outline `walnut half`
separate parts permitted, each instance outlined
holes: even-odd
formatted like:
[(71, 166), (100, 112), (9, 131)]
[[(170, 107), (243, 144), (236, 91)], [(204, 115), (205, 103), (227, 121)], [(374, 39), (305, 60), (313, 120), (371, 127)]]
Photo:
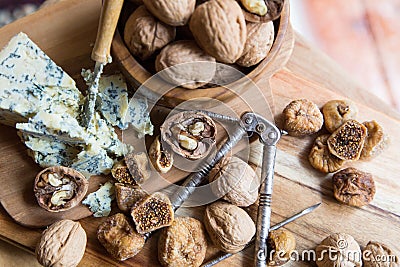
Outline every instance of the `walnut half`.
[(41, 207), (51, 212), (58, 212), (67, 210), (72, 208), (79, 204), (87, 192), (88, 188), (88, 181), (84, 176), (84, 175), (74, 169), (60, 166), (53, 167), (50, 167), (43, 170), (36, 176), (34, 183), (34, 193), (38, 203)]

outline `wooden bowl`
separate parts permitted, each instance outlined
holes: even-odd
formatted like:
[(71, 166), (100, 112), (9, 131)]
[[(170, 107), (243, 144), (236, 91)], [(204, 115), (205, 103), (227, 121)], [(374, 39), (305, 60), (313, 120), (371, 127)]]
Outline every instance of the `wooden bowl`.
[[(162, 96), (162, 103), (170, 107), (174, 107), (181, 103), (192, 99), (205, 98), (213, 98), (223, 102), (226, 102), (241, 93), (241, 90), (247, 90), (240, 87), (249, 78), (253, 80), (263, 72), (267, 72), (271, 75), (278, 69), (270, 70), (276, 65), (280, 65), (278, 55), (281, 49), (282, 45), (288, 38), (285, 37), (290, 27), (289, 17), (290, 13), (289, 0), (286, 0), (281, 14), (280, 18), (274, 21), (275, 31), (275, 40), (266, 58), (253, 68), (247, 68), (248, 71), (245, 77), (239, 79), (231, 84), (223, 86), (200, 89), (188, 89), (176, 87)], [(132, 55), (126, 46), (120, 33), (123, 32), (123, 25), (119, 25), (122, 26), (117, 30), (113, 40), (112, 47), (113, 60), (119, 64), (120, 69), (127, 79), (128, 83), (136, 89), (153, 75), (149, 70)], [(152, 93), (161, 94), (162, 90), (159, 88), (164, 88), (171, 85), (159, 79), (162, 84), (150, 83), (155, 86), (145, 85)], [(154, 58), (152, 63), (154, 66)], [(288, 51), (283, 52), (288, 54)], [(132, 12), (130, 10), (126, 12)]]

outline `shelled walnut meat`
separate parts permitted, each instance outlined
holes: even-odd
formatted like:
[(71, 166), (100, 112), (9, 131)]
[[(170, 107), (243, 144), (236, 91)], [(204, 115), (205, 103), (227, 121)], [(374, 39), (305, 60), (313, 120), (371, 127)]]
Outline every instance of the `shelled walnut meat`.
[(371, 241), (366, 245), (363, 251), (364, 255), (363, 264), (364, 267), (396, 267), (400, 266), (400, 260), (399, 256), (395, 254), (393, 250), (386, 245), (379, 242)]
[(246, 40), (246, 24), (242, 10), (238, 3), (234, 0), (214, 0), (212, 1), (208, 1), (198, 6), (193, 13), (189, 23), (190, 30), (199, 46), (206, 52), (221, 62), (226, 63), (234, 63), (242, 54)]
[(258, 194), (258, 178), (255, 172), (246, 162), (239, 158), (234, 156), (235, 157), (227, 157), (220, 161), (211, 171), (209, 175), (209, 181), (212, 190), (215, 195), (237, 206), (246, 207), (252, 204), (257, 200)]
[(273, 44), (274, 40), (274, 27), (273, 22), (261, 23), (253, 23), (249, 22), (246, 24), (247, 32), (247, 37), (243, 52), (240, 58), (236, 62), (239, 66), (249, 67), (257, 64), (263, 60), (268, 54)]
[(132, 207), (131, 211), (131, 215), (136, 226), (137, 232), (141, 234), (145, 234), (164, 227), (171, 225), (174, 220), (174, 212), (172, 208), (172, 205), (169, 199), (164, 193), (157, 192), (143, 198)]
[(215, 74), (216, 69), (215, 58), (207, 54), (192, 40), (181, 40), (170, 44), (164, 47), (156, 59), (155, 66), (156, 70), (164, 80), (174, 85), (183, 87), (189, 89), (195, 89), (204, 85), (211, 81)]
[(334, 132), (330, 136), (327, 141), (328, 147), (330, 152), (337, 157), (344, 160), (350, 160), (354, 161), (359, 159), (364, 145), (365, 139), (367, 135), (367, 130), (365, 126), (355, 120), (348, 120), (343, 124)]
[(110, 253), (112, 257), (120, 261), (123, 261), (132, 257), (139, 253), (143, 247), (145, 243), (145, 237), (142, 235), (137, 233), (136, 231), (130, 224), (127, 217), (123, 213), (118, 213), (114, 215), (107, 218), (98, 228), (97, 233), (97, 237), (99, 241), (106, 249)]
[(283, 111), (284, 126), (283, 127), (290, 135), (295, 136), (299, 136), (310, 135), (317, 132), (322, 128), (324, 120), (323, 121), (323, 116), (319, 109), (317, 105), (311, 101), (306, 99), (299, 99), (291, 102), (287, 105)]
[(160, 136), (157, 136), (154, 140), (149, 149), (149, 158), (153, 166), (157, 171), (162, 173), (166, 173), (172, 168), (173, 164), (173, 154), (163, 147), (160, 141)]
[(137, 185), (133, 185), (118, 183), (115, 184), (115, 189), (116, 201), (118, 206), (121, 211), (130, 213), (132, 207), (140, 200), (149, 194), (146, 193), (146, 192)]
[(144, 5), (142, 5), (135, 10), (130, 16), (125, 24), (124, 33), (124, 40), (126, 45), (132, 54), (143, 60), (147, 59), (156, 51), (160, 49), (175, 39), (176, 31), (175, 27), (163, 23), (159, 21), (148, 11)]
[(85, 231), (82, 227), (79, 222), (75, 222), (71, 220), (62, 220), (53, 224), (43, 231), (41, 238), (36, 247), (36, 256), (39, 263), (46, 267), (74, 267), (78, 265), (84, 255), (87, 241), (87, 236)]
[(207, 241), (204, 228), (201, 222), (196, 219), (188, 217), (179, 217), (174, 220), (173, 224), (162, 231), (158, 242), (158, 257), (162, 266), (173, 267), (181, 267), (185, 266), (190, 267), (197, 267), (201, 265), (205, 257), (207, 248)]
[(374, 120), (372, 121), (368, 121), (363, 123), (367, 130), (367, 134), (362, 151), (360, 157), (362, 159), (368, 159), (380, 153), (385, 148), (388, 143), (388, 137), (384, 131), (381, 125), (380, 125)]
[(87, 192), (88, 188), (88, 181), (84, 176), (84, 175), (73, 169), (56, 165), (55, 167), (50, 167), (43, 170), (36, 176), (34, 183), (34, 193), (39, 206), (51, 212), (58, 212), (68, 210), (79, 204)]
[(165, 121), (160, 128), (162, 141), (166, 142), (174, 152), (183, 157), (190, 159), (198, 159), (203, 158), (208, 155), (215, 145), (215, 139), (217, 130), (215, 122), (209, 117), (203, 113), (195, 111), (184, 111), (173, 115), (165, 120)]
[(370, 173), (363, 172), (355, 168), (349, 167), (334, 174), (332, 178), (333, 184), (334, 195), (337, 200), (345, 204), (352, 206), (360, 207), (369, 204), (373, 199), (376, 191), (375, 186), (374, 179)]
[(351, 119), (355, 119), (358, 112), (358, 108), (352, 101), (348, 100), (331, 100), (324, 105), (322, 109), (323, 117), (324, 115), (325, 126), (328, 131), (332, 133), (336, 130), (346, 121)]
[(257, 23), (262, 22), (266, 22), (271, 21), (276, 19), (280, 16), (283, 9), (284, 4), (284, 0), (238, 0), (242, 7), (244, 12), (245, 18), (248, 21)]
[(195, 8), (196, 0), (177, 0), (173, 1), (169, 0), (143, 0), (144, 4), (149, 11), (156, 17), (161, 21), (169, 25), (174, 26), (183, 26), (187, 23)]
[(317, 170), (326, 173), (330, 173), (338, 171), (342, 167), (346, 160), (343, 160), (330, 153), (327, 143), (327, 141), (330, 135), (328, 134), (324, 134), (317, 137), (308, 156), (310, 164)]
[(291, 254), (296, 248), (296, 241), (294, 235), (290, 232), (286, 230), (281, 229), (277, 230), (269, 231), (269, 235), (267, 241), (267, 245), (268, 251), (272, 252), (273, 251), (272, 255), (267, 258), (268, 266), (280, 266), (286, 264), (290, 260)]
[(213, 203), (206, 208), (204, 219), (204, 223), (207, 231), (213, 243), (220, 249), (225, 252), (234, 253), (241, 251), (254, 235), (256, 231), (255, 224), (247, 213), (242, 209), (234, 205), (224, 202), (220, 201)]

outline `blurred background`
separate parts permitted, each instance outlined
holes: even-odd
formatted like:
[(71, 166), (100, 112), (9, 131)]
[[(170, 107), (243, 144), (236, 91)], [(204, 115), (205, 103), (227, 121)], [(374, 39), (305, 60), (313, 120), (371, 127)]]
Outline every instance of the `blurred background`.
[[(295, 30), (305, 37), (314, 48), (321, 50), (335, 60), (361, 87), (375, 95), (389, 105), (400, 111), (400, 0), (291, 0), (291, 21)], [(45, 0), (0, 0), (0, 27), (15, 20), (35, 11)], [(18, 250), (4, 242), (0, 241), (0, 266), (32, 266), (31, 255)], [(67, 0), (47, 0), (46, 5), (59, 1), (69, 1)]]

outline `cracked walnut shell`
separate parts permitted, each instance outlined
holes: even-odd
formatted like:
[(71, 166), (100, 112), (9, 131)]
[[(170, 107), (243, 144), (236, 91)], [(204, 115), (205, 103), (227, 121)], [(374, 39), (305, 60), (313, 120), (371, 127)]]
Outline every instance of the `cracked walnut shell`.
[(325, 134), (317, 137), (315, 141), (308, 157), (310, 164), (317, 170), (326, 173), (330, 173), (338, 171), (343, 165), (346, 162), (330, 153), (327, 143), (327, 141), (330, 135), (329, 134)]
[(246, 24), (247, 32), (247, 37), (243, 52), (240, 58), (235, 63), (241, 66), (249, 67), (257, 64), (263, 60), (268, 54), (273, 44), (274, 40), (274, 26), (272, 21), (265, 23), (253, 23), (249, 22)]
[(137, 233), (135, 229), (131, 226), (126, 216), (121, 213), (119, 213), (109, 217), (98, 227), (97, 232), (97, 237), (99, 241), (106, 249), (110, 253), (112, 257), (120, 261), (123, 261), (132, 257), (139, 253), (143, 247), (145, 243), (145, 237)]
[(345, 204), (352, 206), (360, 207), (369, 204), (373, 200), (376, 190), (374, 181), (372, 175), (368, 173), (360, 171), (355, 168), (349, 167), (334, 174), (332, 178), (333, 184), (334, 195), (337, 200)]
[(388, 142), (388, 138), (383, 129), (375, 120), (371, 121), (367, 121), (362, 124), (367, 128), (367, 134), (362, 151), (360, 157), (362, 159), (367, 159), (377, 155), (378, 154), (385, 148)]
[(181, 40), (170, 44), (164, 47), (156, 59), (155, 66), (156, 70), (163, 79), (171, 84), (189, 89), (195, 89), (204, 85), (205, 85), (213, 79), (216, 69), (215, 58), (214, 58), (206, 53), (192, 40)]
[(59, 166), (51, 167), (42, 170), (36, 177), (34, 183), (34, 193), (39, 206), (51, 212), (59, 212), (68, 210), (79, 204), (87, 192), (89, 183), (83, 174), (71, 168)]
[(39, 263), (46, 267), (74, 267), (78, 265), (84, 255), (87, 241), (86, 233), (79, 222), (75, 222), (71, 220), (62, 220), (53, 224), (43, 231), (41, 238), (36, 247), (36, 256)]
[(252, 238), (256, 231), (255, 225), (250, 216), (242, 209), (234, 205), (220, 201), (219, 201), (207, 206), (205, 213), (204, 220), (205, 227), (210, 236), (211, 239), (216, 246), (224, 252), (235, 253), (241, 251)]
[(324, 105), (322, 109), (323, 117), (324, 115), (325, 126), (328, 131), (332, 133), (342, 125), (346, 121), (351, 119), (355, 119), (358, 112), (358, 108), (352, 101), (346, 100), (331, 100)]
[(125, 24), (124, 33), (124, 41), (131, 53), (143, 60), (147, 59), (156, 51), (162, 48), (175, 39), (176, 31), (174, 27), (165, 24), (159, 21), (150, 13), (148, 11), (144, 5), (142, 5), (135, 10), (130, 16)]
[(174, 220), (174, 212), (172, 208), (172, 205), (167, 195), (157, 192), (143, 198), (132, 207), (131, 211), (131, 215), (136, 226), (137, 232), (141, 234), (145, 234), (164, 227), (171, 225)]
[(291, 253), (295, 250), (296, 246), (296, 241), (294, 235), (290, 232), (286, 230), (281, 229), (277, 230), (269, 231), (269, 235), (267, 241), (267, 245), (268, 251), (274, 251), (267, 260), (268, 262), (268, 266), (280, 266), (286, 264), (290, 259)]
[(291, 102), (287, 105), (283, 111), (284, 123), (284, 128), (290, 135), (295, 136), (299, 136), (310, 135), (317, 132), (322, 128), (323, 124), (323, 116), (319, 109), (317, 105), (311, 101), (306, 99), (299, 99)]
[(370, 241), (364, 249), (363, 254), (364, 255), (363, 264), (364, 267), (393, 267), (400, 266), (399, 262), (400, 260), (398, 256), (394, 252), (394, 251), (384, 244), (378, 242)]
[(276, 19), (280, 16), (284, 6), (284, 0), (239, 0), (241, 4), (246, 21), (257, 23), (267, 22), (272, 21)]
[(156, 17), (161, 21), (169, 25), (174, 26), (183, 26), (187, 23), (195, 8), (196, 0), (173, 0), (175, 1), (167, 0), (142, 0), (147, 9)]
[(197, 267), (201, 265), (205, 257), (207, 248), (207, 241), (204, 228), (201, 222), (196, 219), (188, 217), (179, 217), (174, 220), (172, 225), (164, 229), (161, 234), (158, 243), (158, 257), (162, 266), (175, 267), (181, 267), (185, 266), (190, 267)]
[(330, 152), (337, 157), (344, 160), (350, 160), (354, 161), (359, 159), (364, 145), (365, 139), (367, 135), (367, 128), (362, 124), (354, 120), (348, 120), (333, 133), (330, 136), (327, 141), (328, 147)]
[(238, 3), (234, 0), (214, 0), (212, 1), (208, 1), (198, 6), (193, 13), (189, 23), (190, 29), (196, 41), (201, 48), (219, 61), (225, 63), (234, 63), (242, 54), (246, 40), (246, 24), (242, 10)]
[(210, 171), (209, 178), (209, 182), (212, 190), (215, 195), (237, 206), (246, 207), (256, 202), (258, 195), (258, 177), (254, 170), (243, 160), (234, 156), (232, 157), (227, 157), (222, 160)]

